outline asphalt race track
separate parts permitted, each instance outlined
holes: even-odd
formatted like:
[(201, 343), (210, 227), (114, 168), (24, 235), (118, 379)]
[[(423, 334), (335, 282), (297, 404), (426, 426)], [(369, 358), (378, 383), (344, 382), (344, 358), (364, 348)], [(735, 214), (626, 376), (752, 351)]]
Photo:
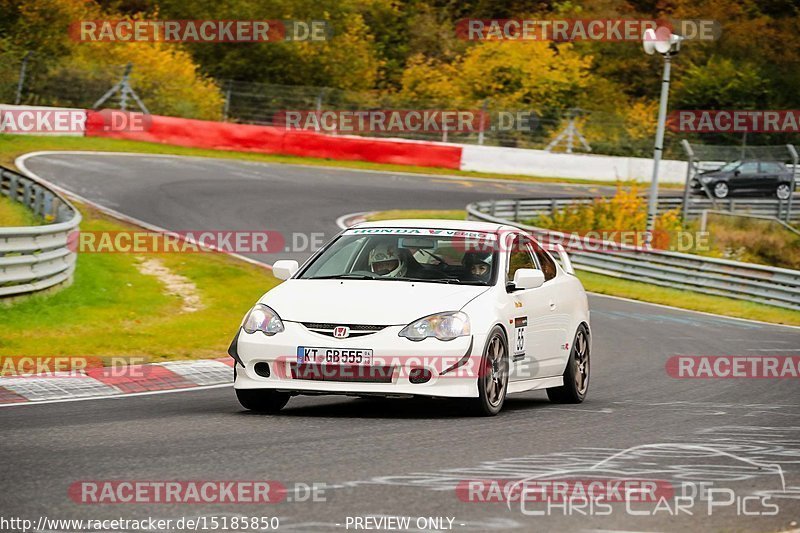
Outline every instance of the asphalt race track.
[[(589, 530), (662, 531), (782, 531), (796, 528), (800, 517), (800, 398), (797, 379), (679, 380), (667, 376), (664, 363), (672, 355), (800, 355), (800, 329), (765, 325), (597, 296), (591, 298), (593, 339), (592, 378), (588, 400), (578, 407), (549, 404), (543, 391), (510, 396), (500, 417), (468, 418), (451, 401), (371, 400), (336, 397), (293, 398), (280, 416), (264, 416), (243, 412), (229, 388), (41, 405), (24, 405), (0, 409), (0, 440), (3, 454), (0, 505), (3, 516), (78, 518), (236, 516), (279, 516), (282, 531), (343, 531), (354, 517), (421, 517), (451, 518), (453, 531), (574, 531)], [(534, 183), (492, 182), (218, 160), (83, 154), (36, 156), (25, 163), (36, 174), (92, 201), (168, 229), (258, 229), (334, 235), (336, 218), (347, 213), (393, 208), (459, 208), (476, 199), (597, 192), (583, 187)], [(690, 484), (729, 489), (712, 502), (698, 497), (680, 512), (641, 504), (616, 503), (611, 512), (563, 507), (550, 509), (549, 516), (531, 516), (537, 504), (464, 502), (453, 489), (462, 480), (556, 476), (566, 472), (573, 478), (665, 479), (678, 491)], [(301, 490), (290, 492), (285, 502), (273, 505), (78, 505), (68, 497), (68, 488), (78, 480), (277, 480), (288, 486), (326, 484), (314, 503)]]

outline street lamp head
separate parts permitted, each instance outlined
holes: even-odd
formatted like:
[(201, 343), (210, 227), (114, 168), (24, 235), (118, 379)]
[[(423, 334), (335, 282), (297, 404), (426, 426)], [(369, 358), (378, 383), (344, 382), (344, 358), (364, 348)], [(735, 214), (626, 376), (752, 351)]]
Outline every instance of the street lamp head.
[(663, 55), (669, 53), (673, 54), (678, 52), (680, 47), (680, 43), (683, 38), (670, 32), (669, 28), (663, 27), (659, 27), (654, 30), (650, 29), (645, 30), (642, 40), (644, 50), (649, 56), (657, 52)]

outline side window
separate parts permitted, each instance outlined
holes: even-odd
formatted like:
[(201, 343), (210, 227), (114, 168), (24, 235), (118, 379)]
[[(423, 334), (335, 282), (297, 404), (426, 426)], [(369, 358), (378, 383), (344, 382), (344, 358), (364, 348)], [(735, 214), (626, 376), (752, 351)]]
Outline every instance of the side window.
[(507, 276), (507, 282), (513, 282), (515, 273), (519, 269), (523, 268), (538, 269), (529, 251), (530, 240), (523, 236), (515, 234), (512, 239), (509, 257), (509, 264)]
[(545, 277), (545, 281), (553, 279), (557, 273), (557, 268), (553, 259), (540, 245), (534, 242), (531, 242), (534, 251)]
[(745, 162), (737, 169), (743, 174), (753, 174), (758, 173), (758, 162)]
[(760, 162), (761, 173), (768, 173), (773, 174), (783, 172), (780, 164), (772, 162)]

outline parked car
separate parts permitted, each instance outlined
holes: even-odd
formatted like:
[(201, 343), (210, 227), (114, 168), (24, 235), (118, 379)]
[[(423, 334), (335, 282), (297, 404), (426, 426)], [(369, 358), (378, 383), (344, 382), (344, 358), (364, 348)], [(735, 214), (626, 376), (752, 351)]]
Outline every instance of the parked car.
[(236, 360), (234, 386), (241, 406), (254, 411), (277, 412), (296, 394), (339, 394), (357, 396), (411, 396), (462, 398), (478, 415), (497, 415), (507, 394), (544, 389), (553, 402), (580, 403), (585, 399), (589, 382), (591, 338), (587, 297), (562, 248), (560, 265), (531, 235), (511, 226), (465, 221), (402, 220), (363, 223), (343, 231), (299, 268), (297, 261), (276, 261), (272, 272), (285, 282), (266, 293), (245, 317), (228, 353)]
[(713, 197), (721, 199), (728, 197), (732, 192), (747, 191), (755, 193), (762, 193), (771, 194), (782, 200), (788, 199), (794, 190), (795, 186), (793, 172), (780, 162), (770, 161), (746, 160), (730, 162), (718, 169), (704, 172), (692, 180), (690, 184), (692, 192), (696, 194), (706, 194), (706, 189)]

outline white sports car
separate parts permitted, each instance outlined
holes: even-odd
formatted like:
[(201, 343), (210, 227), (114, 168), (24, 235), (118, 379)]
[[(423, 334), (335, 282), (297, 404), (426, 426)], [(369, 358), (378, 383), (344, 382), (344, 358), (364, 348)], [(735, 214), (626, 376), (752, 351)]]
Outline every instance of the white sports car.
[(228, 351), (235, 360), (235, 390), (240, 403), (249, 410), (277, 413), (294, 394), (327, 394), (464, 398), (476, 414), (495, 415), (501, 410), (507, 394), (545, 388), (552, 402), (580, 403), (585, 399), (589, 381), (591, 338), (587, 297), (563, 250), (559, 248), (560, 265), (532, 236), (516, 228), (490, 223), (442, 220), (400, 220), (358, 224), (341, 232), (300, 267), (296, 261), (277, 261), (272, 268), (275, 276), (286, 281), (265, 294), (245, 317)]

